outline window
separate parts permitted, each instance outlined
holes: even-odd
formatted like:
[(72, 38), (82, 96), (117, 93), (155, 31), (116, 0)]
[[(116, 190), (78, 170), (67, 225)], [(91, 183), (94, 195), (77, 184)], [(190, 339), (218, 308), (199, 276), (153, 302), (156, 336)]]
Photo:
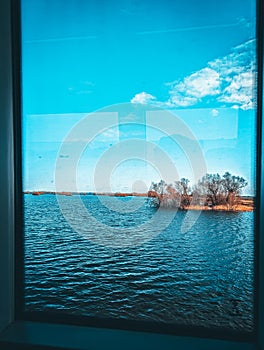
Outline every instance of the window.
[[(9, 228), (10, 230), (10, 225)], [(63, 159), (63, 158), (62, 157), (62, 159)], [(167, 337), (167, 339), (168, 339), (168, 338)], [(174, 339), (175, 341), (175, 338)]]

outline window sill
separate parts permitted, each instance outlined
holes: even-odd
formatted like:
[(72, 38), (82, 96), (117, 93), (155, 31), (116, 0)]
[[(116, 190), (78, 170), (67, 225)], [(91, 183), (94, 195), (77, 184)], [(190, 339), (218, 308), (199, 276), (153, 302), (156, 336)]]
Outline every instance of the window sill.
[(197, 350), (201, 349), (206, 350), (217, 349), (234, 350), (252, 350), (256, 349), (254, 344), (211, 339), (185, 337), (129, 331), (75, 326), (54, 324), (35, 322), (27, 322), (20, 321), (12, 323), (0, 336), (0, 348), (2, 343), (5, 349), (40, 349), (78, 349), (82, 350), (86, 349), (93, 350), (107, 349), (126, 350), (138, 349), (151, 350), (158, 350), (162, 349), (171, 350), (180, 349)]

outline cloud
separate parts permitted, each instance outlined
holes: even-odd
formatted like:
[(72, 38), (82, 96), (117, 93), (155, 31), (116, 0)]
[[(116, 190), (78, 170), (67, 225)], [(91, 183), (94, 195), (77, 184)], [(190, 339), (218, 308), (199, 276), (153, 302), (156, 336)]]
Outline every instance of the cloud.
[(255, 79), (255, 73), (248, 71), (235, 76), (230, 83), (224, 90), (222, 95), (218, 99), (219, 101), (228, 103), (233, 104), (232, 108), (240, 108), (246, 110), (254, 108), (254, 102), (253, 98), (254, 92), (253, 83)]
[(255, 52), (256, 40), (252, 39), (244, 43), (233, 48), (230, 53), (224, 56), (208, 62), (207, 66), (185, 77), (183, 80), (170, 82), (164, 84), (169, 87), (168, 94), (168, 99), (165, 101), (160, 101), (155, 97), (145, 92), (140, 93), (135, 95), (131, 101), (134, 103), (150, 103), (160, 107), (168, 108), (187, 107), (195, 105), (202, 102), (213, 103), (220, 107), (228, 107), (246, 110), (251, 109), (255, 107), (255, 99), (256, 93), (255, 89), (256, 73), (256, 57)]
[(119, 136), (119, 132), (118, 127), (113, 127), (111, 128), (110, 128), (104, 131), (98, 135), (97, 134), (97, 138), (101, 138), (108, 141), (108, 139), (117, 139)]
[(171, 90), (169, 91), (170, 97), (168, 102), (174, 105), (179, 106), (188, 106), (193, 105), (206, 96), (211, 96), (216, 95), (220, 93), (220, 78), (219, 74), (214, 70), (207, 67), (192, 74), (184, 79), (183, 82), (172, 84)]
[(213, 117), (217, 117), (219, 115), (219, 111), (216, 109), (212, 109), (211, 114)]
[(224, 56), (223, 58), (214, 60), (208, 64), (209, 66), (217, 71), (221, 77), (222, 82), (221, 87), (221, 92), (217, 98), (218, 101), (230, 104), (232, 108), (240, 108), (244, 110), (255, 108), (256, 84), (256, 74), (255, 51), (256, 40), (248, 40), (246, 43), (236, 46), (229, 55)]
[(156, 99), (157, 98), (150, 94), (145, 92), (142, 92), (137, 94), (131, 99), (130, 103), (137, 103), (144, 104), (151, 103), (156, 100)]
[(116, 126), (100, 132), (93, 138), (90, 138), (88, 135), (87, 138), (83, 137), (74, 137), (70, 138), (70, 137), (65, 141), (63, 142), (76, 143), (83, 143), (89, 145), (89, 147), (92, 146), (99, 144), (107, 143), (117, 141), (119, 137), (119, 131), (118, 126)]

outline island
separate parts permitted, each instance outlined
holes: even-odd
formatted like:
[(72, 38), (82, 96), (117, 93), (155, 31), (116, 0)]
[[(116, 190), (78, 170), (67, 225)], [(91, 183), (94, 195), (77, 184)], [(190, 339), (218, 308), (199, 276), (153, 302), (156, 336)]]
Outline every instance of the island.
[(233, 211), (242, 212), (254, 210), (255, 200), (254, 196), (242, 196), (242, 191), (247, 185), (247, 181), (242, 177), (234, 175), (226, 171), (222, 176), (218, 174), (206, 174), (193, 186), (189, 186), (190, 182), (186, 177), (169, 184), (162, 180), (156, 183), (152, 182), (148, 192), (144, 193), (134, 192), (74, 192), (64, 191), (60, 192), (44, 191), (25, 191), (24, 194), (30, 194), (36, 196), (44, 195), (48, 194), (69, 196), (80, 195), (86, 196), (90, 195), (97, 196), (124, 197), (145, 197), (149, 199), (149, 205), (158, 208), (184, 210), (202, 210)]

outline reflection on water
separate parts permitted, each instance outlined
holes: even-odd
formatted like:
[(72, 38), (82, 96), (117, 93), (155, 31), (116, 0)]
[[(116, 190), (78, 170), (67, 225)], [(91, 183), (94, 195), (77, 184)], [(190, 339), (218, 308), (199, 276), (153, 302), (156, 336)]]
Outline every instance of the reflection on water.
[[(178, 212), (170, 225), (161, 233), (142, 245), (121, 250), (107, 248), (93, 243), (72, 229), (61, 214), (55, 196), (51, 195), (35, 196), (25, 194), (25, 222), (26, 310), (46, 311), (63, 310), (67, 313), (107, 318), (121, 318), (135, 320), (146, 320), (178, 324), (225, 328), (244, 331), (253, 331), (253, 298), (254, 212), (234, 213), (228, 212), (202, 212), (196, 224), (183, 234), (180, 229), (186, 212)], [(150, 219), (156, 211), (149, 206), (146, 199), (137, 211), (128, 213), (119, 213), (108, 209), (101, 205), (96, 196), (82, 196), (83, 202), (97, 219), (110, 226), (135, 227), (141, 223)], [(71, 209), (75, 197), (64, 197)], [(126, 199), (119, 199), (121, 205)]]

